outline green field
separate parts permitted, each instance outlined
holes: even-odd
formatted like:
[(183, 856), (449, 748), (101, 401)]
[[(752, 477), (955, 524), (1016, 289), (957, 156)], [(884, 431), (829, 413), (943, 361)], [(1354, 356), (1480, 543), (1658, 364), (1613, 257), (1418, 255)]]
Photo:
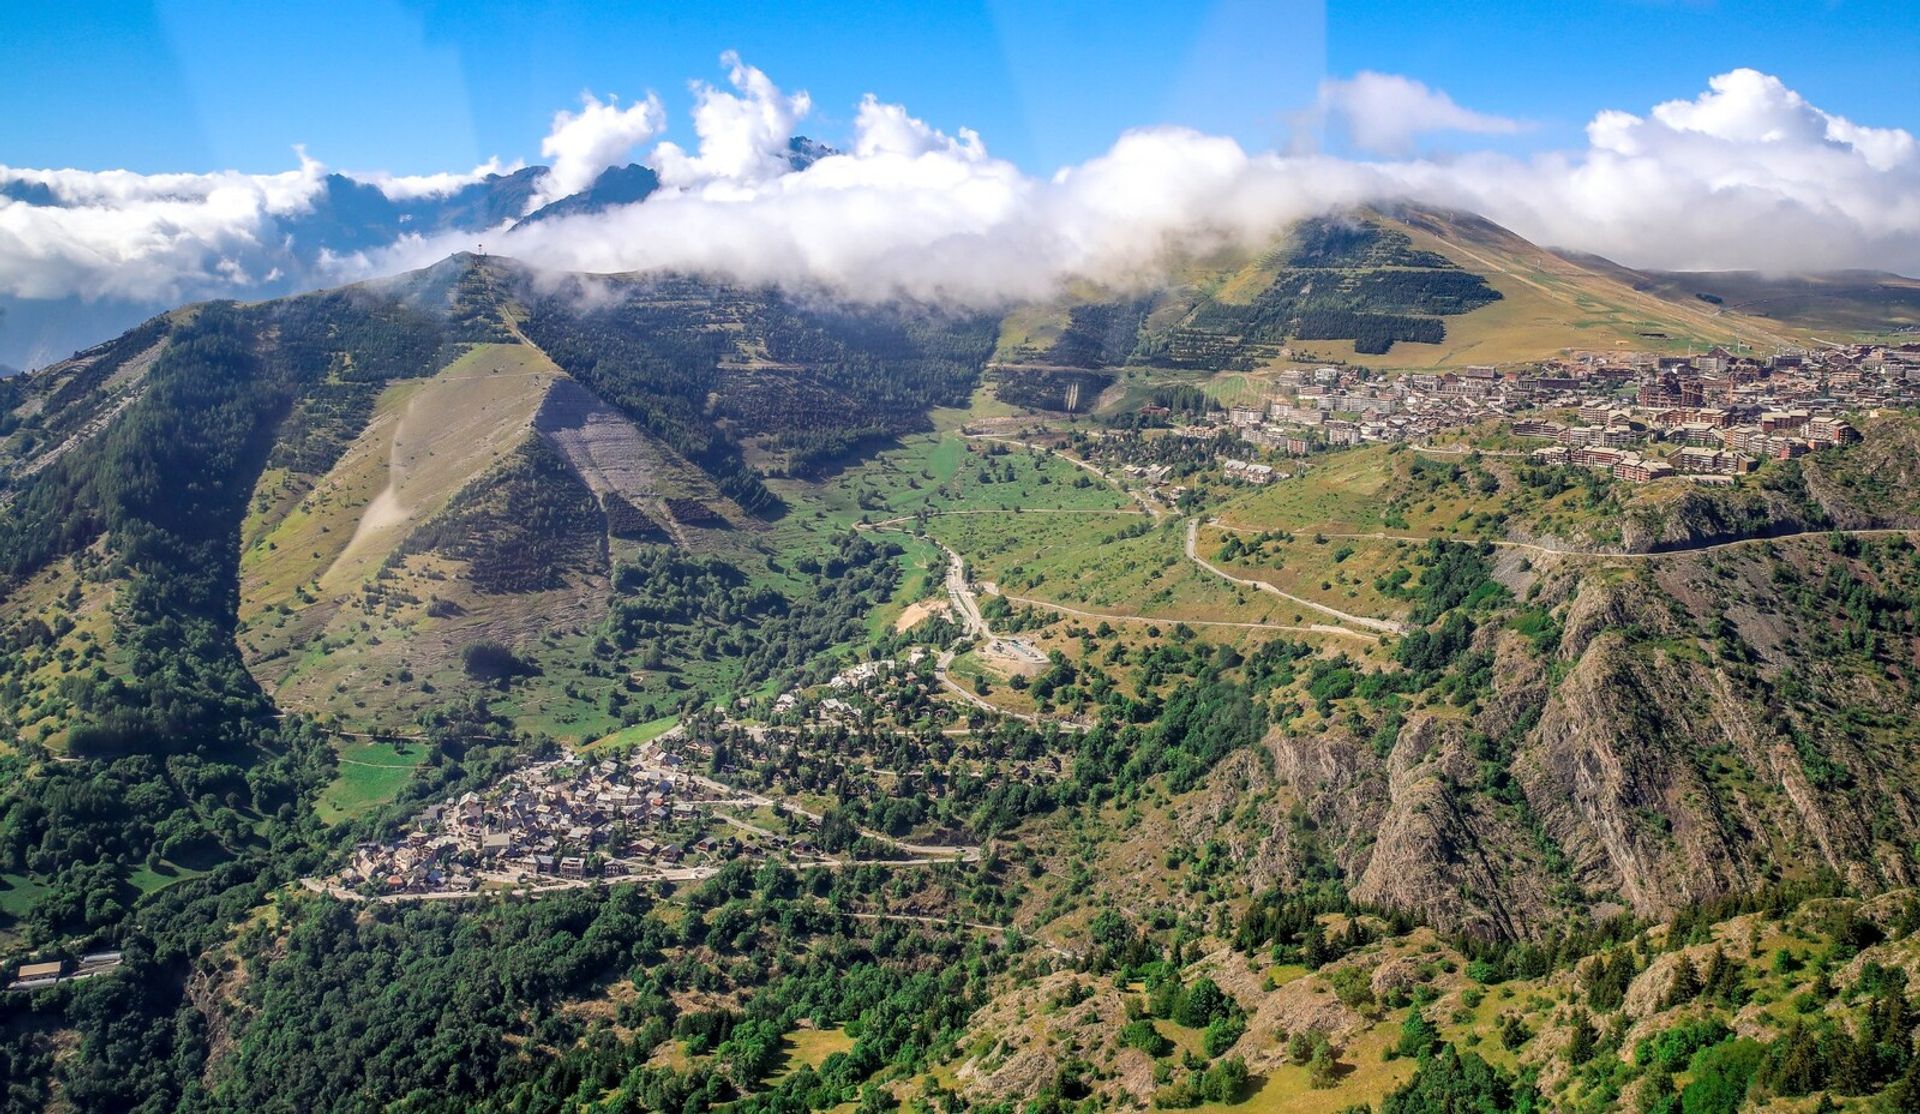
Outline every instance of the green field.
[(32, 907), (50, 888), (45, 884), (24, 876), (15, 874), (0, 874), (0, 915), (11, 921), (25, 915)]
[(175, 883), (203, 875), (205, 871), (163, 861), (154, 869), (143, 865), (133, 870), (129, 876), (130, 883), (143, 894), (155, 892)]
[(632, 725), (610, 733), (580, 748), (582, 753), (605, 750), (619, 751), (651, 741), (663, 734), (678, 722), (677, 717), (667, 716), (644, 723)]
[(402, 742), (353, 741), (343, 743), (337, 750), (339, 769), (335, 779), (322, 794), (316, 810), (322, 820), (330, 824), (351, 818), (392, 800), (412, 776), (414, 771), (427, 756), (427, 747), (420, 743)]
[(851, 1051), (855, 1040), (841, 1027), (827, 1029), (804, 1028), (792, 1031), (782, 1038), (782, 1045), (785, 1055), (783, 1066), (776, 1070), (770, 1081), (776, 1083), (803, 1067), (818, 1069), (830, 1055)]

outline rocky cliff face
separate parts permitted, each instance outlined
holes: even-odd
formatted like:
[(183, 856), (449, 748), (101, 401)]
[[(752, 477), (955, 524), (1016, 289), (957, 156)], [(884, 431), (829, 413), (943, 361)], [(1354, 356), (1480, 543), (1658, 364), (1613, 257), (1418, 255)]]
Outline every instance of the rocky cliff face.
[[(1918, 563), (1909, 543), (1888, 539), (1881, 550), (1840, 560), (1821, 536), (1703, 556), (1542, 569), (1536, 604), (1554, 607), (1564, 630), (1556, 648), (1542, 656), (1513, 631), (1483, 625), (1474, 647), (1493, 655), (1493, 691), (1465, 710), (1439, 705), (1414, 708), (1385, 756), (1339, 725), (1270, 739), (1270, 778), (1280, 791), (1264, 816), (1265, 838), (1243, 849), (1257, 885), (1296, 883), (1332, 866), (1361, 902), (1413, 912), (1438, 927), (1500, 937), (1528, 937), (1565, 916), (1627, 911), (1650, 918), (1779, 880), (1830, 870), (1868, 892), (1915, 881), (1906, 850), (1920, 837), (1912, 753), (1915, 640), (1877, 635), (1878, 659), (1835, 650), (1831, 605), (1805, 587), (1818, 576), (1873, 578), (1886, 598), (1898, 599)], [(1262, 764), (1246, 761), (1220, 771), (1243, 782)]]
[(1510, 937), (1527, 935), (1545, 899), (1545, 879), (1526, 853), (1524, 835), (1513, 814), (1486, 795), (1461, 791), (1475, 779), (1474, 760), (1464, 749), (1459, 726), (1424, 719), (1406, 727), (1389, 757), (1386, 776), (1389, 804), (1352, 892), (1362, 902), (1415, 912), (1420, 918), (1478, 934)]
[(1688, 488), (1675, 495), (1641, 499), (1631, 504), (1619, 522), (1622, 552), (1641, 553), (1693, 548), (1751, 537), (1801, 533), (1830, 525), (1821, 509), (1795, 491), (1739, 490)]
[(1836, 527), (1853, 529), (1877, 527), (1920, 528), (1920, 429), (1920, 418), (1895, 414), (1874, 420), (1866, 429), (1871, 436), (1844, 456), (1815, 455), (1806, 460), (1801, 471), (1810, 497), (1820, 505)]

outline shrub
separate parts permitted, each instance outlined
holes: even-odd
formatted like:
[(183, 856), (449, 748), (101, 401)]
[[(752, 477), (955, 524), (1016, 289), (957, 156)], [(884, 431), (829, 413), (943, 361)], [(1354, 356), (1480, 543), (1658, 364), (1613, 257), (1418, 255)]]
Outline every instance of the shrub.
[(465, 673), (474, 679), (488, 681), (504, 681), (531, 671), (528, 665), (519, 658), (505, 645), (496, 641), (482, 639), (469, 644), (463, 650), (462, 657)]

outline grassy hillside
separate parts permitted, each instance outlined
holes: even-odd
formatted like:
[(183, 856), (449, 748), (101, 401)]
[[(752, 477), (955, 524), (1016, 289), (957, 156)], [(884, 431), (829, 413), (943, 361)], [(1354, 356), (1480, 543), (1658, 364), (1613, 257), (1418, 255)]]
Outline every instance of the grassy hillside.
[(1741, 315), (1768, 319), (1786, 328), (1816, 332), (1831, 340), (1840, 335), (1891, 333), (1920, 326), (1920, 279), (1879, 272), (1842, 272), (1826, 274), (1774, 276), (1753, 272), (1640, 272), (1641, 279), (1653, 291), (1675, 302), (1689, 298)]
[[(1570, 351), (1688, 351), (1718, 345), (1774, 346), (1811, 343), (1813, 326), (1850, 332), (1883, 330), (1900, 321), (1905, 288), (1891, 278), (1880, 287), (1838, 278), (1802, 289), (1803, 301), (1826, 299), (1852, 308), (1841, 316), (1809, 317), (1792, 299), (1781, 303), (1796, 312), (1769, 313), (1758, 299), (1782, 294), (1753, 280), (1728, 282), (1729, 289), (1754, 295), (1705, 302), (1678, 280), (1642, 274), (1601, 259), (1556, 254), (1472, 215), (1404, 206), (1305, 222), (1264, 253), (1227, 252), (1183, 265), (1172, 285), (1146, 299), (1080, 288), (1054, 303), (1017, 309), (1005, 318), (994, 355), (1005, 381), (1022, 384), (1039, 367), (1107, 368), (1131, 365), (1222, 371), (1327, 361), (1356, 362), (1384, 368), (1434, 368), (1540, 360)], [(1047, 391), (1017, 391), (1002, 398), (1035, 409), (1064, 409)], [(1883, 305), (1890, 318), (1875, 317), (1873, 305)]]
[(1503, 294), (1503, 300), (1461, 320), (1447, 343), (1437, 350), (1422, 350), (1408, 366), (1455, 366), (1466, 363), (1500, 363), (1552, 355), (1561, 349), (1682, 351), (1738, 342), (1766, 347), (1804, 341), (1804, 336), (1775, 322), (1651, 290), (1635, 273), (1611, 266), (1592, 265), (1558, 256), (1482, 219), (1468, 215), (1406, 209), (1384, 215), (1389, 224), (1406, 229), (1415, 242), (1481, 274)]

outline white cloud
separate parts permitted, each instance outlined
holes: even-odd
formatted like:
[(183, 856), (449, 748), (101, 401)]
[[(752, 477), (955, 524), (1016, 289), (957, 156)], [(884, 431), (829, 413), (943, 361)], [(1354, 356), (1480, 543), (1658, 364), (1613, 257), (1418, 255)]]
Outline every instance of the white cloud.
[(1342, 130), (1359, 149), (1379, 154), (1401, 156), (1412, 153), (1415, 140), (1424, 135), (1445, 132), (1508, 136), (1524, 130), (1527, 126), (1519, 120), (1474, 111), (1460, 106), (1448, 94), (1401, 75), (1364, 71), (1348, 79), (1327, 78), (1320, 84), (1316, 116)]
[[(1813, 107), (1770, 76), (1737, 70), (1714, 78), (1699, 98), (1657, 105), (1645, 117), (1607, 109), (1594, 116), (1585, 149), (1525, 158), (1496, 153), (1370, 161), (1246, 152), (1231, 140), (1168, 127), (1127, 133), (1106, 155), (1039, 180), (992, 156), (976, 134), (948, 137), (896, 106), (869, 97), (860, 105), (849, 150), (799, 173), (743, 172), (663, 194), (624, 211), (514, 233), (496, 248), (554, 268), (603, 271), (674, 269), (709, 271), (748, 280), (820, 285), (856, 297), (952, 298), (983, 304), (1032, 296), (1079, 277), (1121, 284), (1153, 281), (1170, 257), (1230, 241), (1257, 243), (1302, 216), (1359, 203), (1410, 197), (1481, 213), (1545, 244), (1607, 254), (1630, 265), (1664, 269), (1828, 269), (1859, 266), (1920, 273), (1920, 160), (1906, 131), (1862, 126)], [(1385, 104), (1402, 105), (1401, 126), (1503, 131), (1520, 125), (1467, 112), (1418, 83), (1359, 76), (1338, 97), (1351, 123), (1383, 116)], [(379, 264), (389, 268), (433, 258), (448, 245), (415, 242)], [(755, 79), (757, 102), (783, 103), (778, 90)], [(777, 130), (759, 132), (758, 150), (772, 151), (779, 143)], [(1372, 142), (1398, 139), (1375, 120)]]
[(145, 301), (176, 301), (251, 284), (249, 261), (266, 261), (276, 249), (273, 233), (277, 220), (307, 211), (319, 189), (326, 169), (300, 152), (300, 169), (271, 175), (233, 173), (144, 175), (126, 171), (36, 170), (0, 167), (0, 185), (44, 189), (57, 203), (49, 205), (0, 198), (0, 294), (29, 298), (121, 298)]
[(789, 169), (786, 159), (787, 145), (800, 121), (811, 111), (811, 99), (805, 91), (787, 96), (761, 70), (745, 64), (731, 50), (720, 57), (734, 94), (699, 81), (690, 83), (695, 96), (693, 125), (698, 141), (698, 155), (688, 155), (679, 145), (664, 141), (655, 150), (651, 162), (666, 186), (691, 187), (707, 184), (753, 184), (780, 175)]
[(1715, 76), (1700, 97), (1656, 105), (1646, 117), (1613, 110), (1599, 112), (1587, 128), (1589, 147), (1577, 154), (1553, 154), (1526, 161), (1479, 156), (1448, 165), (1402, 164), (1395, 171), (1415, 196), (1443, 196), (1545, 243), (1605, 254), (1631, 265), (1665, 269), (1811, 270), (1862, 267), (1920, 273), (1920, 156), (1913, 136), (1901, 129), (1865, 127), (1814, 107), (1774, 77), (1745, 69)]
[(656, 95), (650, 94), (643, 100), (621, 109), (615, 97), (603, 102), (589, 91), (581, 95), (582, 107), (578, 113), (562, 110), (555, 114), (551, 131), (541, 142), (541, 152), (551, 165), (530, 203), (528, 211), (586, 189), (608, 167), (624, 163), (635, 149), (665, 130), (665, 111)]
[[(1583, 148), (1525, 157), (1494, 153), (1374, 161), (1247, 151), (1232, 140), (1169, 127), (1127, 132), (1102, 156), (1040, 178), (992, 155), (982, 137), (961, 128), (950, 135), (873, 96), (860, 102), (843, 152), (791, 171), (785, 145), (811, 106), (805, 94), (786, 94), (761, 72), (728, 56), (730, 91), (697, 86), (697, 154), (663, 142), (645, 155), (667, 184), (646, 202), (487, 235), (489, 249), (549, 268), (593, 271), (688, 270), (877, 299), (902, 295), (986, 306), (1045, 294), (1078, 277), (1125, 285), (1155, 282), (1171, 257), (1230, 242), (1259, 244), (1299, 217), (1360, 203), (1407, 197), (1481, 213), (1541, 243), (1605, 254), (1629, 265), (1664, 269), (1824, 269), (1862, 267), (1920, 273), (1920, 152), (1908, 131), (1859, 124), (1811, 105), (1774, 77), (1743, 69), (1714, 77), (1701, 94), (1634, 112), (1602, 109), (1591, 120)], [(465, 230), (338, 256), (293, 254), (286, 228), (312, 205), (324, 169), (304, 156), (300, 169), (276, 175), (161, 175), (0, 169), (0, 183), (52, 193), (56, 205), (0, 200), (0, 294), (41, 299), (71, 295), (168, 301), (244, 293), (250, 277), (284, 272), (286, 285), (357, 278), (430, 262), (472, 243)], [(548, 192), (581, 186), (665, 126), (656, 99), (625, 107), (588, 97), (581, 112), (560, 114), (544, 148), (556, 161)], [(469, 179), (494, 164), (464, 174), (406, 179), (360, 176), (388, 190), (419, 197)], [(1451, 120), (1443, 95), (1410, 82), (1422, 131)], [(1392, 100), (1342, 95), (1347, 106)]]
[[(1274, 155), (1249, 156), (1234, 141), (1171, 127), (1128, 132), (1106, 155), (1046, 179), (1031, 178), (1006, 161), (990, 158), (976, 140), (946, 138), (887, 106), (875, 105), (855, 139), (855, 152), (822, 159), (806, 170), (748, 182), (662, 192), (641, 204), (518, 228), (490, 243), (490, 249), (553, 269), (602, 272), (672, 269), (724, 275), (740, 281), (782, 283), (870, 301), (902, 297), (986, 306), (1045, 295), (1073, 277), (1130, 287), (1156, 282), (1173, 256), (1230, 242), (1267, 239), (1301, 216), (1374, 197), (1389, 182), (1365, 167), (1331, 160), (1313, 172)], [(458, 245), (454, 237), (410, 241), (358, 263), (367, 274), (429, 263)]]
[(512, 174), (522, 169), (525, 164), (519, 160), (507, 165), (496, 156), (466, 172), (443, 172), (424, 175), (396, 176), (381, 172), (351, 175), (357, 179), (376, 186), (390, 199), (399, 202), (447, 196), (491, 176)]
[(915, 156), (931, 154), (956, 156), (966, 161), (979, 162), (987, 157), (984, 144), (977, 132), (966, 128), (960, 129), (957, 138), (947, 136), (908, 114), (904, 106), (882, 103), (871, 93), (862, 98), (856, 117), (854, 141), (851, 152), (857, 158), (866, 159), (889, 154)]

